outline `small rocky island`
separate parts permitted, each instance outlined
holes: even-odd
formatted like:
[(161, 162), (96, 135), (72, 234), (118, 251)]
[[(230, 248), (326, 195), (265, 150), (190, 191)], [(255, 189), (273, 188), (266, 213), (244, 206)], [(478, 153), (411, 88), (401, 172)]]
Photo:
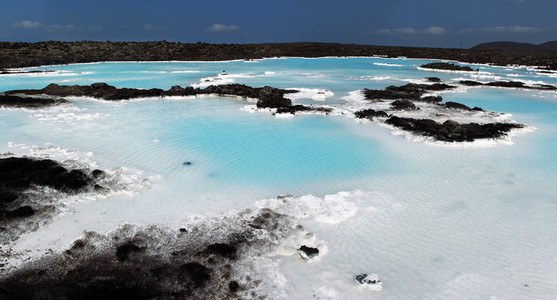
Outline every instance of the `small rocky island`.
[(467, 72), (478, 71), (466, 66), (462, 66), (452, 63), (439, 62), (436, 62), (432, 63), (424, 64), (420, 66), (421, 68), (437, 70), (452, 71), (462, 71)]
[[(443, 83), (425, 84), (415, 84), (411, 83), (401, 86), (390, 86), (380, 90), (374, 90), (366, 89), (362, 91), (365, 99), (369, 101), (371, 107), (355, 112), (355, 117), (361, 119), (374, 120), (391, 125), (404, 131), (420, 136), (429, 137), (436, 141), (447, 142), (471, 142), (481, 139), (493, 139), (505, 137), (511, 130), (525, 127), (525, 125), (512, 122), (485, 122), (480, 124), (476, 121), (466, 121), (470, 119), (480, 120), (484, 117), (488, 117), (495, 112), (486, 112), (478, 107), (471, 108), (463, 104), (450, 101), (443, 103), (442, 96), (432, 96), (427, 93), (448, 90), (457, 87)], [(460, 122), (451, 118), (459, 118)]]
[(308, 106), (302, 105), (294, 105), (290, 99), (284, 97), (285, 94), (298, 92), (294, 90), (287, 90), (279, 89), (267, 86), (260, 88), (254, 88), (242, 84), (212, 85), (205, 88), (201, 88), (173, 86), (169, 90), (155, 89), (145, 89), (119, 88), (103, 83), (95, 83), (88, 86), (80, 86), (78, 85), (70, 86), (51, 84), (42, 89), (36, 90), (15, 90), (5, 92), (5, 95), (0, 95), (0, 106), (38, 108), (42, 106), (47, 106), (59, 104), (68, 102), (62, 97), (89, 97), (111, 101), (115, 101), (149, 97), (161, 98), (169, 96), (191, 96), (213, 94), (224, 96), (229, 95), (257, 99), (257, 108), (269, 108), (276, 109), (276, 113), (287, 113), (294, 114), (297, 112), (310, 111), (314, 111), (326, 113), (331, 112), (330, 108)]
[(512, 88), (523, 89), (546, 90), (557, 90), (557, 87), (553, 86), (554, 85), (541, 84), (527, 85), (522, 82), (514, 81), (497, 81), (493, 82), (483, 83), (477, 81), (469, 80), (463, 80), (458, 82), (460, 84), (466, 86), (484, 86), (493, 87)]

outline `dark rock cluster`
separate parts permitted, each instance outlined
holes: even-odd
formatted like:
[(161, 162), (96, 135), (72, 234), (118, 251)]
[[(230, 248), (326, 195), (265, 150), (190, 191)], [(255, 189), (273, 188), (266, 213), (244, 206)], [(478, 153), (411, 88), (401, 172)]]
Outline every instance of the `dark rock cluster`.
[(478, 111), (482, 111), (484, 110), (478, 107), (471, 108), (466, 105), (456, 102), (451, 101), (448, 101), (442, 105), (447, 108), (464, 110), (471, 111), (471, 110)]
[(102, 187), (96, 184), (96, 179), (104, 176), (104, 172), (100, 170), (70, 170), (64, 167), (57, 162), (49, 159), (36, 159), (16, 157), (10, 157), (8, 158), (0, 158), (0, 234), (1, 240), (11, 239), (18, 234), (10, 231), (26, 219), (44, 211), (45, 207), (38, 201), (29, 196), (29, 192), (34, 191), (41, 187), (48, 187), (66, 194), (74, 194), (86, 191), (98, 189), (102, 189)]
[[(207, 220), (200, 225), (187, 224), (188, 230), (174, 230), (154, 226), (142, 227), (126, 224), (106, 236), (94, 232), (87, 232), (62, 253), (53, 253), (27, 263), (0, 276), (0, 299), (260, 299), (269, 290), (258, 290), (262, 280), (274, 280), (255, 269), (253, 260), (257, 257), (266, 255), (284, 237), (299, 233), (303, 234), (288, 216), (267, 209), (256, 212), (241, 212), (236, 216)], [(265, 282), (265, 286), (273, 287), (272, 283)]]
[(419, 100), (426, 93), (432, 91), (441, 91), (451, 89), (456, 87), (442, 83), (426, 84), (420, 84), (410, 83), (402, 86), (389, 86), (384, 89), (378, 90), (364, 89), (363, 93), (366, 99), (371, 100), (382, 100), (386, 99), (395, 100)]
[(484, 83), (479, 82), (470, 80), (462, 80), (457, 83), (467, 86), (489, 86), (493, 87), (514, 88), (528, 89), (543, 90), (557, 90), (557, 87), (552, 85), (540, 84), (536, 84), (532, 86), (525, 85), (523, 82), (513, 81), (500, 81)]
[(28, 71), (14, 70), (10, 70), (10, 71), (0, 68), (0, 75), (20, 74), (33, 74), (42, 73), (46, 73), (55, 72), (51, 70), (32, 70)]
[[(292, 101), (283, 96), (288, 93), (294, 93), (297, 91), (280, 89), (267, 86), (260, 88), (254, 88), (242, 84), (212, 85), (205, 88), (200, 88), (173, 86), (169, 90), (155, 89), (145, 89), (119, 88), (103, 83), (95, 83), (88, 86), (81, 86), (77, 85), (69, 86), (55, 84), (53, 83), (42, 89), (36, 90), (14, 90), (5, 92), (6, 97), (15, 97), (19, 95), (20, 99), (14, 98), (12, 106), (23, 105), (29, 102), (27, 96), (36, 96), (32, 99), (43, 99), (39, 96), (54, 96), (58, 97), (79, 96), (86, 96), (110, 101), (123, 100), (146, 97), (185, 96), (190, 96), (206, 94), (231, 95), (258, 99), (257, 104), (257, 108), (273, 108), (277, 109), (277, 113), (294, 113), (302, 111), (316, 111), (326, 113), (332, 111), (328, 108), (304, 106), (305, 105), (292, 105)], [(64, 100), (54, 100), (50, 98), (43, 101), (50, 101), (51, 104), (62, 103)]]
[(435, 62), (434, 63), (430, 63), (421, 65), (422, 68), (433, 69), (440, 70), (461, 71), (475, 71), (475, 70), (467, 66), (461, 66), (453, 63)]
[(298, 250), (301, 256), (305, 261), (310, 262), (317, 258), (319, 255), (319, 249), (314, 247), (309, 247), (305, 245), (302, 245)]
[(388, 117), (388, 115), (385, 111), (379, 110), (381, 111), (377, 111), (372, 109), (366, 109), (359, 111), (355, 112), (356, 119), (357, 118), (362, 119), (366, 119), (373, 120), (373, 118), (378, 117), (384, 117), (384, 118)]
[(0, 94), (0, 107), (26, 108), (31, 109), (36, 109), (56, 105), (64, 103), (68, 103), (69, 102), (63, 99), (59, 99), (40, 97), (30, 97), (26, 96), (10, 95)]
[[(78, 239), (71, 248), (67, 250), (60, 257), (44, 259), (43, 264), (20, 270), (5, 278), (0, 279), (0, 299), (197, 299), (234, 299), (236, 293), (241, 287), (238, 281), (232, 279), (234, 260), (216, 255), (203, 258), (193, 256), (167, 257), (163, 252), (159, 255), (147, 253), (147, 250), (155, 251), (159, 246), (150, 243), (139, 248), (132, 239), (119, 246), (117, 242), (109, 248), (113, 252), (91, 249), (95, 246)], [(54, 262), (66, 267), (52, 268)], [(218, 290), (211, 291), (210, 286)]]
[(505, 123), (496, 123), (480, 124), (476, 123), (460, 124), (452, 120), (448, 120), (441, 124), (429, 119), (400, 118), (394, 115), (385, 122), (401, 129), (408, 131), (424, 136), (433, 137), (435, 140), (447, 142), (471, 142), (480, 139), (489, 139), (502, 137), (506, 135), (510, 130), (525, 127), (521, 124)]
[[(512, 129), (525, 127), (521, 124), (507, 123), (498, 123), (480, 124), (474, 123), (460, 124), (452, 120), (448, 120), (441, 124), (429, 119), (419, 119), (396, 116), (396, 111), (410, 111), (420, 109), (414, 102), (426, 102), (434, 105), (440, 109), (452, 109), (466, 111), (484, 111), (478, 107), (471, 108), (463, 104), (451, 101), (442, 103), (442, 97), (438, 96), (421, 96), (429, 91), (440, 91), (455, 87), (441, 83), (433, 84), (407, 84), (403, 86), (390, 86), (382, 90), (374, 90), (364, 89), (363, 92), (365, 98), (372, 101), (395, 100), (391, 102), (390, 109), (391, 115), (384, 111), (378, 111), (371, 109), (366, 109), (355, 112), (356, 118), (373, 120), (375, 117), (388, 118), (385, 122), (403, 130), (411, 132), (418, 135), (431, 137), (438, 141), (451, 142), (469, 142), (479, 139), (498, 138), (504, 136)], [(507, 85), (503, 84), (503, 86), (514, 86), (513, 84)]]

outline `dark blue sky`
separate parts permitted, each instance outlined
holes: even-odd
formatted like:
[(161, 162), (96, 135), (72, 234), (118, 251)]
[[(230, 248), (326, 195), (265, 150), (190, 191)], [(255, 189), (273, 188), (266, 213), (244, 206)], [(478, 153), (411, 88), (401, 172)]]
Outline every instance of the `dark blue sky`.
[(234, 1), (210, 0), (141, 0), (129, 1), (107, 0), (15, 0), (0, 0), (0, 41), (82, 40), (143, 41), (164, 40), (186, 42), (235, 43), (285, 42), (311, 41), (387, 45), (450, 47), (470, 47), (482, 42), (495, 41), (510, 41), (540, 43), (557, 39), (557, 0), (551, 0), (397, 0), (369, 1), (361, 0), (244, 0)]

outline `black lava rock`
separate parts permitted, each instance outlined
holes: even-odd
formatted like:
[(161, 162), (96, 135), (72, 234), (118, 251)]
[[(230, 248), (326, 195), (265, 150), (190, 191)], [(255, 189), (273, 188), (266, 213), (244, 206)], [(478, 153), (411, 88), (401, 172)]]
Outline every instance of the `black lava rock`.
[(29, 206), (22, 206), (24, 207), (20, 207), (12, 211), (6, 213), (6, 217), (11, 218), (27, 217), (31, 216), (35, 214), (35, 212), (33, 208)]
[(366, 110), (361, 110), (354, 113), (357, 119), (358, 118), (362, 119), (365, 118), (371, 120), (373, 120), (374, 117), (388, 117), (388, 115), (385, 111), (381, 111), (383, 110), (378, 111), (371, 109), (364, 109)]
[(238, 291), (239, 287), (240, 287), (237, 281), (230, 281), (228, 285), (230, 292), (234, 293)]
[(191, 262), (182, 265), (179, 269), (179, 277), (182, 279), (186, 279), (193, 283), (194, 288), (198, 288), (204, 285), (211, 278), (209, 273), (210, 269), (207, 268), (199, 263), (195, 262)]
[(219, 255), (223, 257), (230, 258), (234, 257), (236, 253), (236, 247), (231, 245), (219, 243), (215, 243), (208, 246), (206, 250), (201, 253), (210, 254), (214, 254)]
[(467, 66), (460, 66), (456, 64), (451, 63), (447, 63), (437, 62), (435, 63), (430, 63), (422, 65), (420, 66), (423, 68), (434, 69), (441, 70), (462, 71), (473, 71), (475, 70)]
[(143, 250), (143, 249), (133, 243), (133, 242), (130, 241), (118, 247), (116, 252), (116, 256), (120, 262), (124, 262), (124, 261), (128, 260), (130, 254), (135, 252), (139, 252)]
[(386, 121), (386, 123), (410, 132), (425, 136), (429, 136), (439, 141), (454, 142), (462, 142), (466, 141), (470, 142), (479, 139), (499, 138), (503, 136), (512, 129), (525, 127), (521, 124), (509, 123), (493, 123), (483, 124), (471, 123), (458, 125), (453, 122), (445, 122), (441, 124), (429, 119), (422, 119), (404, 118), (393, 116)]
[(391, 103), (391, 105), (392, 109), (397, 110), (418, 110), (419, 108), (410, 101), (408, 100), (396, 100)]

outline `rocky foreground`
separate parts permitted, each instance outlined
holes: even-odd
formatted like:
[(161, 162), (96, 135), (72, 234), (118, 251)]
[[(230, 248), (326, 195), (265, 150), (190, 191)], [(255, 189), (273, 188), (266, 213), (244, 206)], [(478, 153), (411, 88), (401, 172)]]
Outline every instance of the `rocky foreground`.
[[(303, 241), (308, 233), (289, 216), (280, 214), (266, 208), (256, 211), (245, 210), (215, 218), (206, 218), (186, 224), (179, 228), (167, 228), (150, 225), (140, 226), (125, 224), (106, 234), (88, 232), (68, 246), (66, 250), (53, 253), (23, 264), (0, 277), (0, 299), (235, 299), (250, 299), (279, 298), (280, 288), (271, 268), (266, 269), (266, 258), (273, 255), (284, 239)], [(296, 246), (290, 248), (291, 254), (296, 254)]]
[(62, 251), (51, 251), (40, 257), (11, 265), (22, 254), (12, 251), (10, 244), (21, 234), (35, 229), (53, 215), (60, 198), (90, 192), (101, 192), (107, 188), (103, 179), (109, 176), (104, 170), (72, 169), (55, 160), (21, 157), (0, 158), (0, 299), (228, 299), (269, 297), (276, 298), (281, 294), (279, 285), (265, 262), (254, 263), (255, 260), (265, 260), (276, 252), (284, 240), (290, 241), (286, 249), (293, 255), (300, 249), (318, 250), (304, 245), (315, 237), (295, 222), (293, 217), (277, 213), (269, 209), (252, 210), (247, 209), (213, 217), (195, 218), (178, 228), (167, 228), (150, 225), (140, 226), (125, 224), (106, 234), (87, 232)]
[(550, 53), (531, 51), (515, 51), (484, 49), (457, 49), (435, 48), (395, 47), (347, 44), (323, 43), (278, 43), (256, 44), (238, 44), (176, 43), (163, 41), (159, 42), (95, 42), (91, 41), (73, 42), (50, 41), (34, 43), (19, 43), (0, 42), (0, 71), (4, 68), (29, 67), (44, 65), (110, 61), (165, 61), (169, 60), (190, 61), (211, 61), (241, 59), (256, 59), (272, 57), (313, 57), (336, 56), (376, 56), (445, 59), (473, 63), (487, 63), (499, 65), (522, 65), (539, 66), (549, 69), (557, 70), (557, 53)]
[(51, 216), (57, 207), (56, 199), (60, 196), (95, 191), (107, 189), (100, 185), (99, 179), (104, 178), (105, 174), (103, 170), (75, 169), (69, 169), (58, 162), (48, 159), (38, 159), (23, 157), (0, 158), (0, 243), (5, 243), (15, 239), (21, 234), (35, 228)]

